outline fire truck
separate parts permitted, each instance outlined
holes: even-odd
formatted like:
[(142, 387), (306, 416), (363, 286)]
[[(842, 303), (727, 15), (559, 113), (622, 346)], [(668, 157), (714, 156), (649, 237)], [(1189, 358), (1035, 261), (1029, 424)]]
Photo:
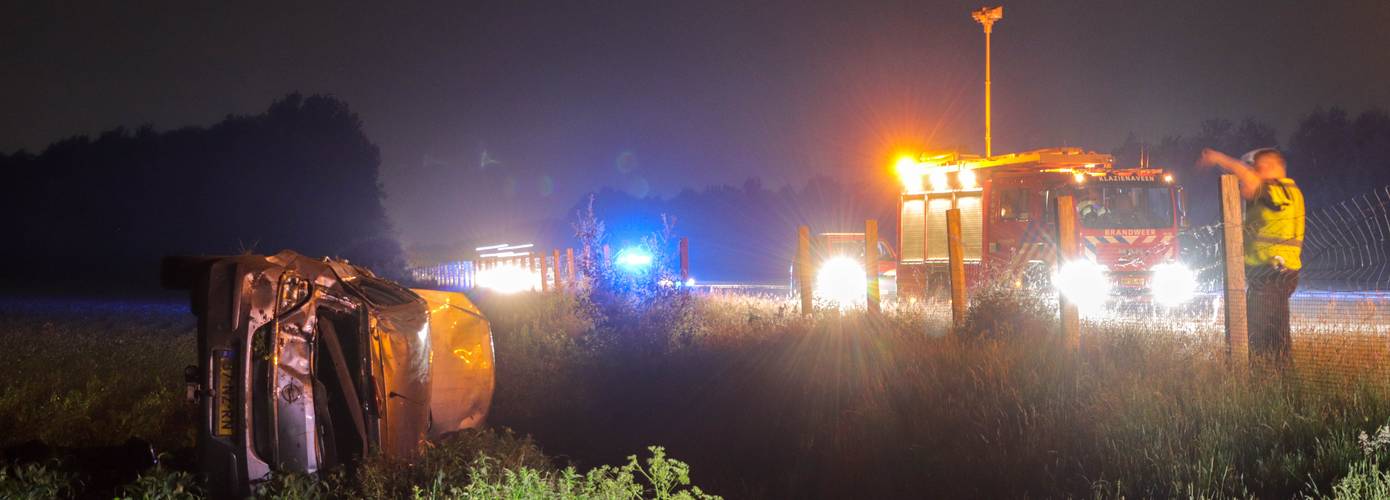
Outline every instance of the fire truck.
[[(1021, 287), (1054, 287), (1081, 306), (1100, 306), (1120, 296), (1174, 306), (1187, 302), (1196, 292), (1196, 276), (1182, 262), (1177, 234), (1186, 224), (1184, 194), (1171, 173), (1154, 167), (1116, 168), (1112, 156), (1073, 148), (1055, 148), (989, 157), (963, 155), (953, 152), (929, 153), (900, 160), (895, 167), (903, 184), (899, 208), (897, 290), (901, 299), (910, 300), (944, 292), (949, 283), (946, 210), (960, 209), (967, 284), (995, 280)], [(1070, 262), (1057, 262), (1057, 198), (1072, 195), (1077, 213), (1075, 234), (1082, 253)]]

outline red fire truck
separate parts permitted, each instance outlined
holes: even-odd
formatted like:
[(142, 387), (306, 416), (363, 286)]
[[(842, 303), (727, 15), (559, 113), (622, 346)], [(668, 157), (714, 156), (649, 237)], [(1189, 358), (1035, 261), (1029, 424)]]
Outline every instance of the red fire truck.
[[(1177, 234), (1186, 224), (1183, 193), (1170, 172), (1154, 168), (1115, 168), (1112, 156), (1072, 148), (1056, 148), (983, 158), (952, 153), (930, 153), (898, 161), (897, 172), (904, 185), (900, 200), (897, 289), (902, 299), (919, 298), (943, 291), (948, 283), (946, 229), (946, 210), (960, 208), (968, 283), (1000, 279), (1020, 287), (1054, 286), (1080, 305), (1100, 305), (1120, 295), (1170, 305), (1185, 303), (1197, 291), (1194, 273), (1182, 265)], [(1061, 195), (1072, 195), (1077, 208), (1077, 235), (1082, 255), (1071, 262), (1056, 263), (1056, 200)]]

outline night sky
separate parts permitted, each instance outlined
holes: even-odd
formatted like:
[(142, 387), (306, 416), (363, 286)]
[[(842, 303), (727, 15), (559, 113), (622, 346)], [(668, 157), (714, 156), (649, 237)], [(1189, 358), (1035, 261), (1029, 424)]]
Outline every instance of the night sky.
[[(424, 4), (264, 3), (27, 2), (0, 7), (0, 151), (37, 150), (64, 136), (148, 123), (162, 129), (211, 124), (225, 115), (262, 112), (272, 100), (291, 91), (334, 94), (348, 101), (364, 120), (368, 135), (381, 147), (388, 208), (406, 245), (498, 236), (516, 223), (559, 217), (587, 191), (609, 185), (637, 195), (672, 195), (681, 189), (761, 177), (773, 187), (823, 173), (885, 182), (894, 153), (916, 147), (982, 149), (982, 34), (968, 15), (980, 2), (616, 2), (501, 2)], [(1194, 130), (1204, 117), (1251, 117), (1272, 123), (1285, 137), (1300, 116), (1318, 106), (1339, 105), (1354, 110), (1390, 102), (1390, 1), (1351, 2), (1010, 2), (995, 36), (995, 152), (1060, 145), (1110, 150), (1130, 132), (1149, 139)]]

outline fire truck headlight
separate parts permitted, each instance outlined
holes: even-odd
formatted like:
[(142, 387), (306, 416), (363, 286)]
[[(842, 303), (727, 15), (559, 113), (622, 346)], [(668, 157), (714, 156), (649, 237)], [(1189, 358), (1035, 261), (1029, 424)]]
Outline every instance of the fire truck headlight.
[(854, 259), (847, 257), (833, 257), (823, 262), (817, 272), (815, 287), (815, 296), (831, 301), (839, 307), (851, 307), (865, 302), (867, 282), (865, 270), (861, 264)]
[(1166, 306), (1174, 306), (1183, 304), (1194, 296), (1198, 285), (1195, 273), (1182, 263), (1173, 262), (1157, 265), (1152, 270), (1153, 275), (1149, 285), (1155, 301)]
[(1065, 263), (1059, 270), (1054, 280), (1060, 292), (1067, 300), (1076, 305), (1082, 310), (1095, 309), (1103, 306), (1110, 296), (1111, 284), (1106, 267), (1089, 260), (1082, 259)]

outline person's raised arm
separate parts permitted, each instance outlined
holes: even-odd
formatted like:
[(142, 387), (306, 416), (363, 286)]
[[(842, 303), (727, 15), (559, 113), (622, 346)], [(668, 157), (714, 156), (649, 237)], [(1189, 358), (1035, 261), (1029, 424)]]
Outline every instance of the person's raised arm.
[(1221, 152), (1210, 149), (1203, 149), (1198, 164), (1208, 166), (1218, 166), (1238, 177), (1242, 195), (1247, 200), (1255, 198), (1259, 192), (1259, 188), (1263, 182), (1250, 166)]

